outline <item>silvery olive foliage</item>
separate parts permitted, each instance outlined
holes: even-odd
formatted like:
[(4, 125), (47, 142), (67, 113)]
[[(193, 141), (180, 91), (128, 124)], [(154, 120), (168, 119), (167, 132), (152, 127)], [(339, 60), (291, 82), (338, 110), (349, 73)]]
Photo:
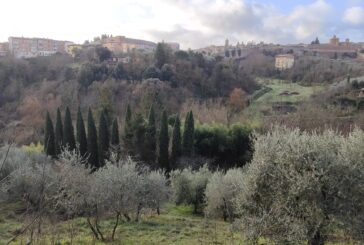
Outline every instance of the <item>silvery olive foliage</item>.
[(235, 201), (236, 197), (241, 193), (243, 184), (243, 169), (230, 169), (225, 173), (220, 171), (216, 171), (211, 177), (207, 185), (205, 195), (206, 202), (205, 213), (208, 217), (222, 217), (226, 220), (233, 221), (236, 216)]
[[(30, 163), (25, 164), (15, 163), (19, 166), (1, 186), (2, 193), (8, 198), (26, 199), (30, 204), (34, 204), (34, 209), (38, 208), (37, 201), (41, 199), (44, 200), (42, 206), (49, 214), (58, 215), (62, 215), (69, 218), (77, 216), (98, 217), (112, 213), (117, 213), (129, 218), (139, 216), (143, 210), (148, 209), (159, 210), (160, 206), (168, 201), (171, 193), (170, 188), (167, 184), (167, 179), (162, 171), (152, 171), (146, 167), (140, 166), (129, 158), (117, 161), (115, 157), (111, 157), (111, 160), (102, 168), (94, 172), (87, 166), (87, 161), (83, 158), (75, 151), (64, 150), (57, 160), (37, 163), (30, 160), (23, 158)], [(21, 154), (20, 148), (15, 150)]]
[[(56, 188), (51, 180), (51, 184), (49, 180), (55, 176), (49, 164), (45, 163), (50, 160), (43, 154), (39, 153), (30, 153), (23, 151), (23, 150), (12, 145), (6, 145), (0, 148), (0, 200), (7, 201), (20, 197), (28, 201), (32, 209), (40, 203), (44, 201), (44, 199), (51, 199), (53, 189)], [(40, 198), (40, 196), (44, 196), (44, 198)]]
[(29, 153), (20, 148), (13, 145), (5, 145), (0, 148), (0, 163), (1, 167), (0, 176), (0, 180), (1, 180), (7, 177), (17, 169), (26, 168), (36, 163), (42, 163), (48, 161), (48, 159), (43, 153), (29, 152)]
[(171, 172), (171, 188), (172, 186), (174, 200), (176, 204), (192, 204), (194, 207), (194, 211), (197, 212), (200, 207), (204, 204), (205, 192), (207, 184), (212, 174), (212, 172), (208, 169), (207, 165), (205, 165), (199, 169), (195, 171), (189, 168), (181, 170), (176, 170)]
[(328, 234), (335, 233), (334, 229), (340, 227), (352, 235), (354, 239), (363, 240), (364, 220), (364, 135), (363, 131), (356, 129), (347, 137), (342, 136), (336, 132), (328, 130), (320, 134), (316, 133), (309, 133), (277, 127), (265, 135), (256, 135), (253, 159), (244, 172), (242, 190), (235, 200), (241, 228), (246, 238), (255, 240), (261, 237), (265, 237), (280, 244), (307, 241), (311, 244), (323, 244)]

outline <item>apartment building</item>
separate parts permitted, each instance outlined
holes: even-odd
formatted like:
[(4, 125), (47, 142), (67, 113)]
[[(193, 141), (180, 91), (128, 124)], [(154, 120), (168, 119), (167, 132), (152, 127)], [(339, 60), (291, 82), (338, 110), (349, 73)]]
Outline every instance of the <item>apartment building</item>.
[(9, 40), (9, 49), (10, 53), (14, 55), (14, 57), (19, 58), (28, 58), (40, 56), (50, 56), (57, 53), (66, 53), (66, 49), (67, 45), (73, 43), (68, 41), (61, 41), (43, 38), (36, 38), (14, 37), (9, 37), (8, 42)]
[(0, 57), (4, 57), (7, 56), (7, 55), (9, 51), (9, 44), (7, 43), (0, 43)]

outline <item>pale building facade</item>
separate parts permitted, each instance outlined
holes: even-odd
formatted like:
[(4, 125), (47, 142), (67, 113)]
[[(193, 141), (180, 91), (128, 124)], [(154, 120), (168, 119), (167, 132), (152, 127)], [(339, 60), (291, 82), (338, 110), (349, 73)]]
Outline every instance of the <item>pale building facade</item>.
[(288, 54), (284, 54), (282, 55), (277, 55), (275, 58), (275, 65), (276, 69), (280, 70), (284, 70), (291, 69), (293, 67), (295, 60), (295, 59), (294, 55)]
[(0, 57), (4, 57), (8, 55), (9, 49), (9, 44), (7, 43), (0, 43)]
[(329, 43), (332, 45), (339, 46), (340, 44), (340, 39), (335, 36), (337, 35), (335, 35), (330, 39)]
[(176, 42), (168, 42), (166, 43), (173, 51), (177, 51), (180, 50), (180, 44)]
[(111, 51), (115, 53), (124, 53), (130, 51), (134, 49), (139, 50), (146, 52), (151, 52), (155, 50), (156, 46), (156, 44), (152, 42), (143, 40), (128, 38), (124, 36), (115, 36), (117, 37), (112, 37), (103, 39), (102, 42), (102, 46), (107, 48)]
[(28, 58), (40, 56), (50, 56), (56, 53), (66, 53), (66, 45), (72, 43), (67, 41), (61, 41), (49, 39), (41, 38), (35, 38), (13, 37), (9, 37), (9, 49), (10, 53), (14, 55), (14, 57), (19, 58)]

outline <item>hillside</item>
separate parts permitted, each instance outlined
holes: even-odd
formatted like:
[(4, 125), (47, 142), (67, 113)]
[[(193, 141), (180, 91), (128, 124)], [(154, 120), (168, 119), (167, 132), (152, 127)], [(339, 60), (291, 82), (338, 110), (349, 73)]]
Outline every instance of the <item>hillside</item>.
[[(262, 95), (256, 98), (253, 94), (253, 99), (251, 100), (248, 108), (244, 111), (244, 115), (248, 117), (253, 117), (260, 118), (264, 116), (274, 115), (274, 113), (280, 113), (294, 112), (298, 109), (296, 107), (305, 102), (307, 102), (312, 99), (312, 96), (316, 95), (321, 92), (324, 91), (327, 86), (321, 85), (305, 86), (287, 81), (275, 79), (271, 79), (260, 79), (258, 80), (262, 87)], [(260, 91), (256, 92), (260, 94)]]

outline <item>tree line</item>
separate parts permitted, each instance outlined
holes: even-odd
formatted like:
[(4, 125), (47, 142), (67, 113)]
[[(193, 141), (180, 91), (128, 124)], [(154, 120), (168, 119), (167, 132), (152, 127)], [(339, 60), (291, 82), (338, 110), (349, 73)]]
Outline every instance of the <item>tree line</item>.
[(109, 158), (112, 152), (119, 156), (131, 156), (136, 160), (146, 163), (153, 169), (164, 169), (168, 171), (178, 168), (194, 165), (200, 165), (207, 162), (217, 167), (226, 169), (237, 166), (242, 166), (249, 161), (252, 154), (251, 139), (251, 129), (239, 124), (228, 127), (216, 124), (195, 126), (193, 111), (188, 112), (182, 123), (179, 115), (168, 115), (167, 111), (163, 111), (161, 116), (157, 116), (153, 105), (145, 117), (140, 113), (133, 113), (129, 104), (126, 109), (122, 132), (120, 132), (117, 118), (112, 119), (109, 112), (105, 109), (101, 110), (97, 125), (95, 121), (92, 110), (88, 109), (87, 130), (80, 108), (78, 109), (76, 123), (76, 133), (74, 129), (70, 109), (66, 108), (63, 121), (60, 109), (57, 109), (55, 127), (48, 111), (46, 115), (44, 141), (44, 149), (46, 154), (55, 158), (66, 148), (71, 151), (78, 151), (80, 155), (86, 159), (90, 167), (94, 169), (102, 167)]
[(174, 116), (173, 129), (171, 140), (170, 140), (167, 111), (163, 111), (159, 128), (158, 130), (154, 108), (152, 105), (146, 123), (141, 113), (133, 114), (129, 105), (126, 110), (125, 122), (122, 137), (120, 137), (119, 130), (119, 125), (116, 118), (111, 121), (109, 117), (108, 111), (104, 109), (100, 114), (98, 126), (97, 129), (92, 110), (88, 109), (87, 128), (87, 135), (83, 116), (79, 107), (77, 114), (76, 133), (75, 135), (70, 110), (67, 106), (65, 111), (64, 120), (62, 121), (61, 111), (57, 108), (55, 128), (49, 112), (46, 113), (44, 141), (44, 152), (55, 159), (65, 149), (72, 151), (77, 151), (82, 157), (86, 158), (89, 165), (93, 170), (104, 166), (106, 160), (110, 158), (110, 153), (114, 152), (118, 154), (124, 153), (150, 164), (154, 168), (161, 168), (168, 171), (173, 168), (173, 164), (179, 157), (184, 156), (191, 157), (194, 151), (194, 119), (192, 111), (188, 112), (185, 121), (185, 125), (181, 133), (181, 122), (179, 116)]

